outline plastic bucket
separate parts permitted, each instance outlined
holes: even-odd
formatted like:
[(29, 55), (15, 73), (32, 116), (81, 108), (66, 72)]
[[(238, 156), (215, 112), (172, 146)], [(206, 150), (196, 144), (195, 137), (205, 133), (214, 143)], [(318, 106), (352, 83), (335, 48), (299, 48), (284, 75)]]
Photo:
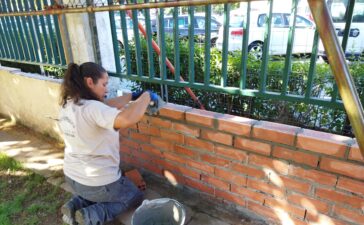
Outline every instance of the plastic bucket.
[(132, 217), (131, 225), (183, 225), (185, 221), (185, 210), (182, 204), (177, 201), (173, 199), (165, 198), (161, 198), (159, 199), (155, 199), (150, 201), (145, 199), (142, 204), (137, 208)]

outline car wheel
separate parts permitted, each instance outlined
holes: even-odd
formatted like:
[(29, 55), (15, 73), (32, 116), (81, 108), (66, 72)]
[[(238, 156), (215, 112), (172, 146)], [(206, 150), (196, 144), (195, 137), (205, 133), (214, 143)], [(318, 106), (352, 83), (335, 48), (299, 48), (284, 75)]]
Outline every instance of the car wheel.
[(248, 51), (250, 55), (251, 54), (254, 58), (258, 60), (262, 59), (263, 51), (263, 43), (259, 42), (253, 42), (255, 43), (251, 43), (248, 47)]

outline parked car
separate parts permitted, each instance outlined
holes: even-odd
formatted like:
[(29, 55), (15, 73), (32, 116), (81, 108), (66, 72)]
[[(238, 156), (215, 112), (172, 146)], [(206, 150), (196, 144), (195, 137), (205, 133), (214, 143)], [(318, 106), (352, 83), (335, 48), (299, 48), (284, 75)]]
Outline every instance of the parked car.
[[(198, 14), (194, 16), (194, 35), (204, 37), (205, 35), (205, 27), (206, 19), (204, 15), (202, 15)], [(188, 15), (179, 15), (178, 18), (178, 26), (179, 36), (182, 37), (188, 37), (188, 28), (189, 24)], [(219, 29), (221, 26), (220, 22), (218, 22), (213, 16), (211, 19), (211, 44), (214, 45), (216, 41)], [(174, 21), (173, 16), (165, 16), (164, 19), (164, 30), (165, 34), (167, 34), (172, 35), (173, 33)], [(157, 32), (157, 23), (156, 19), (152, 19), (151, 22), (152, 28), (152, 32), (155, 33)]]
[[(348, 59), (357, 59), (358, 57), (363, 55), (364, 51), (364, 3), (355, 3), (352, 20), (349, 33), (349, 36), (346, 49), (345, 54)], [(346, 22), (347, 17), (346, 13), (346, 7), (347, 1), (337, 0), (332, 3), (330, 10), (336, 32), (339, 42), (341, 43), (343, 38)], [(324, 48), (322, 42), (319, 42), (319, 50), (318, 54), (324, 58), (324, 60), (328, 60), (327, 59)]]
[[(272, 13), (272, 26), (270, 40), (269, 53), (272, 55), (282, 55), (286, 54), (289, 33), (290, 13)], [(248, 51), (253, 54), (258, 59), (262, 57), (265, 32), (266, 32), (265, 26), (267, 18), (266, 13), (252, 12), (250, 16), (250, 26), (248, 42)], [(314, 26), (313, 22), (303, 16), (297, 15), (296, 20), (295, 33), (292, 54), (304, 53), (302, 54), (311, 53), (314, 36)], [(244, 16), (235, 16), (230, 17), (230, 21), (228, 47), (228, 51), (242, 50), (242, 41), (244, 33), (243, 25), (245, 18)], [(218, 34), (218, 38), (216, 42), (216, 47), (221, 50), (223, 43), (223, 27), (221, 27)]]

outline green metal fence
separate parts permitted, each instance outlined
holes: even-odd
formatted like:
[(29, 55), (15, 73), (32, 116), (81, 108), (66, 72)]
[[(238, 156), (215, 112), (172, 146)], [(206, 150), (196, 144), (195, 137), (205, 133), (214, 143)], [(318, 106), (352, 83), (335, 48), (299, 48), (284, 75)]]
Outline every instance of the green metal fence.
[[(55, 15), (36, 15), (32, 16), (0, 16), (0, 58), (1, 60), (40, 65), (44, 65), (65, 66), (66, 64), (63, 45), (60, 32), (57, 16)], [(2, 14), (9, 13), (17, 13), (39, 11), (49, 5), (53, 5), (54, 1), (45, 0), (41, 1), (4, 0), (0, 2), (0, 11)]]
[[(59, 24), (59, 16), (68, 13), (93, 13), (109, 11), (116, 68), (116, 72), (110, 72), (111, 75), (137, 81), (166, 85), (170, 87), (181, 87), (251, 98), (257, 97), (262, 99), (302, 103), (335, 109), (343, 110), (343, 104), (332, 74), (327, 63), (317, 61), (320, 52), (318, 30), (314, 30), (311, 38), (307, 40), (313, 45), (306, 53), (306, 58), (296, 57), (295, 44), (301, 37), (296, 35), (300, 29), (299, 25), (298, 4), (303, 1), (293, 0), (285, 18), (288, 22), (287, 27), (277, 27), (275, 19), (278, 11), (273, 7), (282, 3), (278, 0), (261, 1), (227, 0), (161, 1), (118, 0), (96, 1), (93, 5), (78, 1), (72, 1), (67, 5), (58, 8), (46, 6), (54, 6), (54, 1), (49, 0), (35, 1), (7, 0), (0, 2), (0, 60), (42, 65), (50, 65), (63, 67), (67, 64)], [(237, 12), (243, 17), (241, 30), (235, 31), (234, 35), (240, 35), (239, 50), (231, 51), (232, 42), (229, 43), (233, 34), (230, 25), (234, 24), (234, 4), (244, 2), (246, 7)], [(345, 28), (343, 29), (342, 46), (345, 52), (350, 35), (355, 3), (362, 0), (350, 0), (345, 8)], [(217, 43), (212, 41), (213, 23), (217, 5), (221, 8), (222, 38), (221, 48), (217, 48)], [(277, 55), (272, 52), (273, 41), (281, 28), (288, 31), (284, 39), (285, 51)], [(259, 10), (266, 15), (261, 21), (256, 21), (257, 16), (252, 7), (255, 2), (261, 2), (266, 5), (265, 10)], [(249, 34), (254, 34), (257, 24), (264, 29), (264, 37), (261, 41), (252, 43)], [(364, 78), (360, 74), (354, 77), (362, 103), (364, 98)], [(205, 23), (202, 28), (203, 32), (198, 33), (193, 22), (202, 12)], [(186, 14), (186, 27), (180, 27), (180, 14)], [(253, 50), (262, 48), (262, 54), (257, 58)], [(322, 68), (327, 68), (325, 73)]]

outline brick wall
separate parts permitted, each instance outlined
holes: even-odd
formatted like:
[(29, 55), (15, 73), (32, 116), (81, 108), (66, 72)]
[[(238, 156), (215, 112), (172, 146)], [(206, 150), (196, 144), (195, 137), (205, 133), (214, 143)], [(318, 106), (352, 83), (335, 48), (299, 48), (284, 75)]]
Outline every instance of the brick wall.
[(169, 104), (166, 108), (162, 109), (159, 116), (146, 116), (134, 127), (121, 131), (121, 142), (122, 162), (143, 168), (157, 175), (166, 177), (169, 181), (185, 185), (218, 199), (242, 206), (266, 218), (285, 224), (323, 224), (327, 225), (350, 224), (364, 224), (364, 160), (361, 156), (358, 145), (351, 138), (285, 125), (199, 110), (173, 104)]

